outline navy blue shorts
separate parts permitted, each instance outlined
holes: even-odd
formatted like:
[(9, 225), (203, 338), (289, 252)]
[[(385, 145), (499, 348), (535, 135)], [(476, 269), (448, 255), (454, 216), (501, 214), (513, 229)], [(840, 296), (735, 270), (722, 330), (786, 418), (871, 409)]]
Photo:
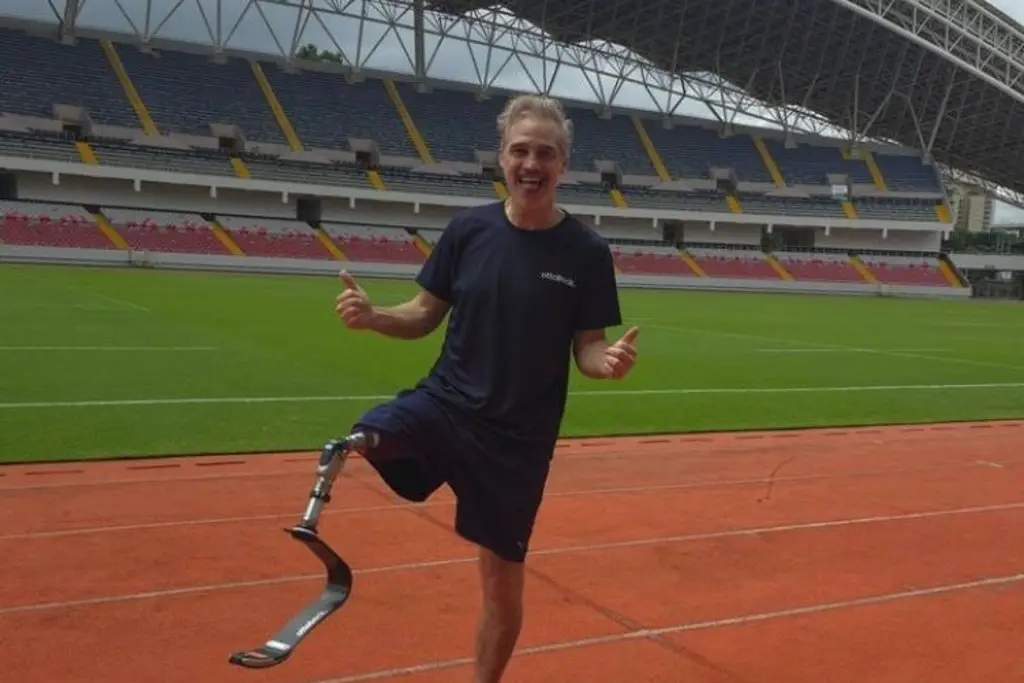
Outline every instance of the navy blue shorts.
[(366, 453), (366, 458), (393, 491), (408, 501), (422, 502), (446, 483), (457, 498), (454, 524), (456, 532), (465, 540), (487, 549), (507, 561), (521, 562), (525, 559), (550, 468), (551, 453), (520, 452), (521, 447), (458, 418), (458, 414), (422, 389), (403, 391), (390, 401), (372, 408), (357, 421), (352, 430), (374, 430), (380, 435), (380, 444)]

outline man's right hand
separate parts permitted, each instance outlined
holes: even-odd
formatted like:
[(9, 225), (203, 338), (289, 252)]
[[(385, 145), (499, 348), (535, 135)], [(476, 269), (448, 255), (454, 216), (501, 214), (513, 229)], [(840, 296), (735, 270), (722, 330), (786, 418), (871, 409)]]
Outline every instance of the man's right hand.
[(374, 314), (373, 307), (368, 296), (349, 273), (342, 271), (339, 276), (341, 281), (346, 287), (344, 291), (336, 297), (336, 312), (344, 324), (351, 330), (370, 329)]

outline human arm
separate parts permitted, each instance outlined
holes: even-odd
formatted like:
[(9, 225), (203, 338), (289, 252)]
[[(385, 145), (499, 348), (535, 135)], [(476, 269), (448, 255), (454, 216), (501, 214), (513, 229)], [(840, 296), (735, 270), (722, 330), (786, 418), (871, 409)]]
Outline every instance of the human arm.
[(446, 302), (423, 289), (410, 300), (394, 306), (386, 307), (374, 306), (365, 292), (350, 274), (343, 272), (340, 278), (347, 288), (337, 297), (336, 311), (344, 323), (351, 329), (368, 329), (388, 337), (408, 340), (421, 338), (430, 334), (438, 327), (450, 308)]
[(420, 291), (417, 295), (407, 302), (391, 307), (372, 307), (370, 329), (385, 336), (400, 339), (419, 339), (432, 333), (440, 324), (449, 310), (449, 305), (428, 292)]
[(610, 250), (603, 242), (595, 251), (583, 278), (579, 309), (577, 314), (573, 344), (573, 353), (576, 365), (581, 374), (592, 379), (617, 379), (625, 376), (632, 368), (636, 361), (637, 353), (634, 342), (639, 332), (638, 328), (632, 328), (618, 341), (608, 342), (606, 328), (622, 325), (614, 263)]
[(339, 295), (336, 308), (340, 318), (352, 329), (368, 329), (392, 338), (410, 340), (422, 338), (435, 331), (449, 311), (455, 299), (453, 284), (457, 253), (459, 222), (454, 219), (442, 234), (415, 280), (421, 289), (413, 298), (399, 305), (388, 307), (373, 306), (365, 293), (348, 273), (342, 273), (341, 279), (346, 286), (346, 291)]
[(619, 379), (625, 376), (635, 364), (637, 359), (637, 350), (634, 343), (640, 328), (633, 327), (621, 338), (617, 342), (609, 343), (605, 329), (577, 331), (574, 340), (574, 356), (576, 364), (581, 374), (592, 379)]

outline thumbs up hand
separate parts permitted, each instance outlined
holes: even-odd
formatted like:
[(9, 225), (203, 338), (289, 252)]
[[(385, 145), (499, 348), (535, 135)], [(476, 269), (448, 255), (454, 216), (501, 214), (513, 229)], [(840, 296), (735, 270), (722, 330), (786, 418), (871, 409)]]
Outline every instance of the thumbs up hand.
[(639, 327), (632, 327), (616, 342), (606, 347), (603, 368), (606, 379), (621, 379), (629, 373), (637, 361), (637, 350), (635, 346), (635, 341), (639, 333)]
[(338, 277), (346, 288), (342, 293), (337, 296), (335, 310), (339, 317), (349, 329), (369, 329), (373, 314), (373, 307), (366, 293), (349, 273), (342, 271)]

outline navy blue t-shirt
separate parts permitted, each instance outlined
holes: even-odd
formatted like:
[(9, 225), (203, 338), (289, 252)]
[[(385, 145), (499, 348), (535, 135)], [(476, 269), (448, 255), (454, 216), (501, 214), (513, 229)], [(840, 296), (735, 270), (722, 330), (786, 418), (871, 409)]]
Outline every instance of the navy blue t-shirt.
[(516, 228), (507, 218), (501, 202), (462, 210), (451, 220), (417, 278), (419, 286), (453, 306), (440, 356), (421, 386), (490, 433), (549, 450), (557, 438), (566, 403), (574, 332), (618, 326), (622, 323), (612, 255), (607, 243), (594, 231), (569, 214), (553, 229), (532, 231)]

